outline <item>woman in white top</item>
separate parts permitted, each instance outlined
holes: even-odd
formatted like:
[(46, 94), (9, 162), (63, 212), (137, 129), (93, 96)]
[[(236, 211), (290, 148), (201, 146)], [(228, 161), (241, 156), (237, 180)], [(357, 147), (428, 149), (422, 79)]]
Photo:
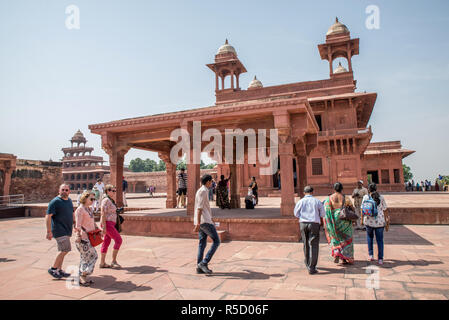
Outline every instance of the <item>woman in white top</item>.
[(366, 227), (369, 256), (370, 261), (374, 261), (373, 246), (374, 235), (375, 235), (378, 249), (378, 262), (381, 266), (383, 263), (384, 247), (383, 234), (385, 226), (389, 224), (389, 217), (387, 213), (387, 205), (383, 196), (380, 195), (377, 191), (377, 187), (375, 183), (371, 183), (368, 187), (369, 194), (364, 196), (362, 200), (362, 204), (371, 198), (376, 203), (377, 207), (377, 216), (373, 217), (364, 215), (363, 222)]

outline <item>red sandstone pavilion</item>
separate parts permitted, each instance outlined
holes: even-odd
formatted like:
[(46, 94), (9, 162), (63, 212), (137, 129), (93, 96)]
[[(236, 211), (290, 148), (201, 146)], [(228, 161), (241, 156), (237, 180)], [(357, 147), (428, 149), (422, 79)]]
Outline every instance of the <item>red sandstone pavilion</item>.
[[(328, 30), (325, 43), (317, 46), (321, 59), (328, 61), (330, 78), (324, 80), (300, 82), (266, 87), (255, 77), (246, 91), (240, 88), (239, 76), (247, 71), (242, 62), (238, 59), (236, 51), (227, 41), (217, 52), (214, 63), (206, 65), (215, 73), (216, 103), (212, 106), (90, 125), (89, 130), (102, 136), (102, 147), (109, 156), (112, 183), (118, 187), (118, 202), (122, 203), (121, 194), (124, 156), (131, 147), (156, 152), (167, 166), (167, 208), (174, 208), (176, 204), (176, 165), (170, 162), (170, 150), (175, 144), (170, 138), (170, 134), (174, 129), (183, 128), (193, 135), (193, 121), (201, 121), (201, 133), (210, 128), (218, 129), (224, 135), (226, 129), (277, 129), (279, 142), (279, 167), (281, 175), (281, 190), (277, 191), (277, 178), (273, 175), (259, 175), (260, 163), (248, 165), (248, 148), (245, 147), (244, 164), (219, 164), (217, 175), (232, 173), (231, 188), (231, 204), (233, 208), (240, 207), (240, 196), (244, 194), (250, 177), (255, 176), (258, 182), (260, 196), (281, 193), (281, 215), (289, 216), (293, 214), (295, 192), (301, 194), (305, 184), (312, 185), (318, 194), (328, 194), (336, 181), (342, 182), (347, 190), (351, 190), (359, 179), (377, 181), (380, 190), (403, 191), (404, 185), (402, 158), (414, 152), (402, 148), (399, 141), (390, 142), (370, 143), (372, 136), (371, 126), (367, 126), (378, 94), (357, 92), (351, 61), (352, 57), (359, 54), (359, 38), (351, 39), (349, 29), (337, 20)], [(188, 177), (188, 216), (193, 214), (195, 193), (200, 183), (200, 164), (193, 164), (193, 144), (191, 140), (190, 161), (187, 165)], [(341, 64), (334, 70), (333, 61), (338, 58), (347, 58), (348, 71)], [(230, 76), (230, 88), (225, 88), (225, 79)], [(202, 142), (202, 149), (210, 142)]]

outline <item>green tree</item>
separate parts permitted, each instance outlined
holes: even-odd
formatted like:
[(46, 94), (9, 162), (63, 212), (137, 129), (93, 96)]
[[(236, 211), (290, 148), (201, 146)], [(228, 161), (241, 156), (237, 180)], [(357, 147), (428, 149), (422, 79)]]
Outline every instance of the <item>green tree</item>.
[(145, 166), (144, 167), (144, 162), (142, 159), (138, 158), (137, 158), (130, 161), (129, 169), (133, 172), (144, 172)]
[(413, 179), (413, 175), (411, 171), (411, 168), (408, 166), (404, 164), (403, 163), (403, 168), (404, 182), (407, 182)]
[(146, 159), (144, 163), (145, 167), (145, 172), (152, 172), (156, 171), (158, 165), (156, 161), (151, 159)]
[(182, 169), (186, 169), (186, 161), (184, 160), (182, 160), (178, 162), (176, 169), (178, 170)]
[(159, 163), (157, 165), (157, 170), (155, 171), (164, 171), (166, 170), (166, 166), (164, 161), (163, 160), (159, 160)]

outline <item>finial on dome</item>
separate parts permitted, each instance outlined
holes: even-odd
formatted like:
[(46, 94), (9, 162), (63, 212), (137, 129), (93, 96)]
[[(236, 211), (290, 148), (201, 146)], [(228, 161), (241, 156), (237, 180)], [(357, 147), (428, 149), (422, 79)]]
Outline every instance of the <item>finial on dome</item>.
[(338, 23), (339, 22), (338, 17), (336, 17), (336, 21), (334, 22)]
[(228, 44), (228, 39), (226, 37), (225, 44)]
[(257, 80), (257, 77), (255, 75), (254, 80)]

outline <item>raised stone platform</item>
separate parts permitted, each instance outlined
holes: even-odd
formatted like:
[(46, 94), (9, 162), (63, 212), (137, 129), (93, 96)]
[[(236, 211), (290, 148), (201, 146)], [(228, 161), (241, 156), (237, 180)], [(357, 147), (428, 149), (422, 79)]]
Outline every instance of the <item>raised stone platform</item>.
[[(240, 209), (222, 210), (216, 207), (214, 202), (210, 202), (215, 222), (220, 223), (217, 227), (222, 241), (233, 240), (273, 241), (297, 242), (300, 238), (298, 220), (292, 216), (281, 216), (279, 208), (280, 204), (280, 198), (272, 197), (260, 197), (258, 206), (253, 210)], [(131, 194), (128, 200), (129, 205), (124, 216), (126, 221), (123, 225), (123, 233), (129, 235), (166, 237), (183, 238), (197, 238), (197, 234), (193, 232), (193, 216), (187, 216), (186, 209), (165, 209), (165, 198), (156, 198), (142, 197), (142, 194)], [(426, 225), (449, 225), (449, 193), (417, 193), (408, 193), (384, 194), (391, 218), (391, 224)], [(46, 204), (37, 204), (27, 207), (26, 216), (41, 217), (45, 216)], [(319, 200), (324, 200), (324, 196), (318, 196)]]

